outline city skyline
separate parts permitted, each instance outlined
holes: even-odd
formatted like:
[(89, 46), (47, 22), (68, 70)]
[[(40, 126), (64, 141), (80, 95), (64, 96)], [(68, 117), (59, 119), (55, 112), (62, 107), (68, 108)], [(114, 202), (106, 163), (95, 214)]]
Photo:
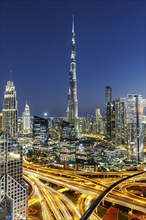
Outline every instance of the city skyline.
[[(113, 99), (117, 97), (125, 97), (129, 94), (140, 94), (145, 98), (145, 1), (130, 1), (82, 1), (78, 2), (72, 1), (19, 1), (1, 1), (1, 56), (0, 60), (1, 66), (0, 70), (1, 86), (1, 109), (4, 96), (4, 89), (7, 81), (12, 77), (17, 91), (19, 115), (21, 115), (24, 110), (26, 99), (30, 107), (31, 115), (38, 115), (42, 116), (44, 112), (48, 112), (48, 116), (66, 116), (67, 97), (68, 89), (68, 80), (70, 61), (71, 44), (72, 14), (75, 16), (75, 24), (77, 60), (77, 81), (79, 109), (79, 117), (88, 113), (95, 114), (95, 109), (100, 107), (103, 113), (105, 101), (104, 99), (105, 91), (105, 86), (109, 85), (112, 87)], [(9, 73), (12, 68), (12, 74)]]

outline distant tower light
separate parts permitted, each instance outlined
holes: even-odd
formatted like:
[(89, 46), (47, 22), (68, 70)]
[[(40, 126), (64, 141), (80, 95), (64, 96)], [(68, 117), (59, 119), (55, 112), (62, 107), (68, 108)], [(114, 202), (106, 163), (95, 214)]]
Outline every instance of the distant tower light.
[(48, 113), (46, 112), (44, 112), (44, 117), (47, 117), (48, 115)]

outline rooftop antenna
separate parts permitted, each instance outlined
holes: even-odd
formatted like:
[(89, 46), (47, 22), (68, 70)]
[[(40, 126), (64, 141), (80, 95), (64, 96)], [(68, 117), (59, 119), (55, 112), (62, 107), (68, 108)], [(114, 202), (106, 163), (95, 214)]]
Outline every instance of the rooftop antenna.
[(72, 16), (72, 33), (74, 33), (74, 13)]
[(9, 81), (13, 80), (12, 79), (12, 70), (10, 70), (9, 73)]

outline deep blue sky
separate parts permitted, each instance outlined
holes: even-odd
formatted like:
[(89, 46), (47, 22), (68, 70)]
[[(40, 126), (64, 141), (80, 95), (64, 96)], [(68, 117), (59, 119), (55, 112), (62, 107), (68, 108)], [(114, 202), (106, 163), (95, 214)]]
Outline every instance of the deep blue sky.
[[(75, 20), (76, 46), (77, 56), (77, 78), (79, 111), (79, 117), (89, 113), (94, 114), (97, 107), (104, 109), (104, 101), (105, 85), (111, 85), (113, 92), (113, 98), (120, 97), (125, 97), (129, 93), (136, 93), (144, 95), (145, 91), (145, 42), (146, 34), (145, 29), (146, 25), (145, 12), (145, 0), (118, 0), (114, 1), (110, 0), (106, 1), (91, 0), (85, 1), (81, 0), (67, 1), (46, 1), (28, 1), (7, 1), (5, 0), (0, 2), (0, 75), (1, 106), (3, 101), (4, 90), (7, 80), (12, 79), (16, 87), (19, 111), (21, 116), (25, 103), (27, 99), (32, 115), (36, 114), (42, 116), (44, 112), (48, 112), (50, 116), (64, 116), (66, 112), (68, 85), (68, 79), (70, 62), (72, 18), (74, 12)], [(12, 76), (8, 76), (11, 69), (12, 71)]]

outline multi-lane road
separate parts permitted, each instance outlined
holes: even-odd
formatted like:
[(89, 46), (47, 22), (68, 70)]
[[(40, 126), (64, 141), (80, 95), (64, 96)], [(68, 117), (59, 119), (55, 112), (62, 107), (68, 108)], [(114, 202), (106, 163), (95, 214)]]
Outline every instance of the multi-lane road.
[[(80, 218), (93, 202), (109, 185), (108, 181), (102, 182), (101, 183), (100, 179), (90, 178), (93, 173), (88, 173), (88, 177), (79, 175), (84, 173), (65, 170), (60, 170), (38, 166), (38, 165), (24, 161), (24, 178), (31, 184), (32, 188), (32, 192), (30, 196), (28, 205), (31, 205), (36, 202), (40, 202), (42, 215), (42, 219), (47, 220), (53, 220), (57, 219), (62, 220), (76, 220)], [(135, 196), (126, 190), (129, 184), (137, 185), (134, 181), (136, 180), (136, 176), (135, 179), (133, 178), (133, 183), (127, 180), (124, 184), (113, 190), (108, 194), (104, 200), (109, 201), (113, 204), (121, 205), (129, 208), (135, 210), (145, 213), (146, 209), (146, 199), (143, 197)], [(91, 219), (101, 219), (96, 212), (92, 212)], [(72, 191), (74, 196), (76, 195), (76, 200), (64, 192), (69, 190)], [(139, 177), (139, 180), (143, 180), (138, 183), (143, 185), (142, 181), (145, 179), (144, 174)], [(128, 176), (129, 172), (123, 174), (119, 173), (119, 178), (121, 175)], [(112, 176), (112, 173), (109, 173), (109, 176)], [(112, 181), (115, 181), (114, 177)], [(129, 174), (133, 174), (133, 172)], [(97, 176), (99, 175), (97, 172)]]

